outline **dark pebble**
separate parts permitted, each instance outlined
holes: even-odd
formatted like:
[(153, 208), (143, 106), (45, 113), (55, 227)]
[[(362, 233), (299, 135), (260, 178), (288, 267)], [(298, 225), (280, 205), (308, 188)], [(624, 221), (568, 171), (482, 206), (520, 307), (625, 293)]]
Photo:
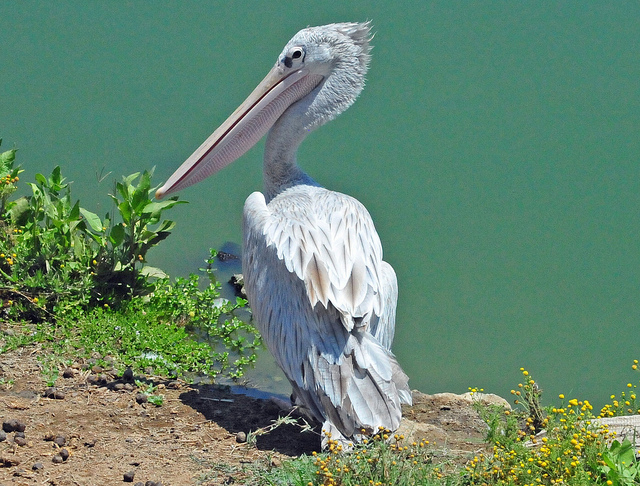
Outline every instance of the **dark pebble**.
[(22, 447), (27, 445), (27, 440), (23, 437), (14, 437), (14, 443)]
[(0, 430), (0, 442), (5, 441), (6, 439), (6, 432), (4, 430)]
[(37, 462), (33, 464), (32, 469), (37, 471), (43, 469), (44, 467), (43, 463), (39, 462)]
[(17, 432), (17, 431), (14, 433), (14, 437), (18, 437), (25, 438), (25, 433), (23, 432)]
[(64, 462), (64, 460), (60, 454), (57, 454), (53, 456), (52, 461), (54, 463), (59, 464), (63, 462)]
[(133, 382), (134, 380), (134, 376), (133, 372), (131, 368), (126, 368), (122, 376), (122, 379), (127, 382)]
[(130, 471), (126, 473), (125, 473), (123, 477), (124, 482), (133, 482), (135, 474), (135, 471)]
[(148, 398), (146, 394), (142, 393), (137, 393), (135, 398), (137, 403), (142, 404), (142, 403), (146, 403), (148, 400)]
[(63, 447), (66, 443), (66, 437), (64, 436), (59, 435), (55, 437), (54, 441), (58, 446)]
[(45, 390), (44, 395), (46, 398), (55, 399), (59, 399), (61, 400), (65, 398), (65, 393), (59, 390), (54, 387), (47, 387)]
[(60, 448), (59, 454), (65, 462), (68, 458), (69, 458), (70, 454), (68, 450), (64, 448), (62, 448), (61, 450)]
[(245, 443), (247, 439), (246, 433), (242, 431), (241, 431), (236, 434), (236, 442), (241, 443)]
[(3, 422), (3, 426), (2, 427), (3, 431), (8, 433), (16, 431), (20, 432), (24, 432), (26, 427), (25, 424), (15, 419), (10, 419), (8, 420)]
[(75, 375), (75, 370), (71, 368), (66, 368), (63, 372), (62, 376), (64, 377), (62, 378), (68, 378), (66, 379), (73, 378)]

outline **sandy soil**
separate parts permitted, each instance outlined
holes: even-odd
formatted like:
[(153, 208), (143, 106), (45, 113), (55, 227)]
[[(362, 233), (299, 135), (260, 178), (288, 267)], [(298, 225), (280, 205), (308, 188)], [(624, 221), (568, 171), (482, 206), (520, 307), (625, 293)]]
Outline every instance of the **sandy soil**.
[[(8, 432), (0, 443), (0, 485), (110, 485), (128, 482), (151, 485), (160, 482), (163, 486), (194, 485), (242, 484), (247, 467), (257, 463), (265, 467), (276, 467), (288, 458), (320, 449), (318, 430), (301, 433), (301, 428), (292, 425), (282, 426), (267, 434), (258, 436), (254, 444), (246, 443), (246, 434), (272, 424), (278, 417), (287, 414), (272, 400), (261, 400), (233, 394), (226, 388), (212, 385), (191, 385), (178, 381), (165, 381), (148, 377), (134, 377), (158, 385), (157, 393), (164, 396), (163, 405), (156, 406), (143, 400), (131, 377), (118, 377), (89, 363), (78, 363), (57, 379), (55, 391), (47, 390), (36, 358), (40, 350), (36, 347), (28, 347), (0, 355), (0, 377), (5, 384), (0, 391), (0, 419), (8, 430), (12, 426), (24, 427), (24, 435)], [(413, 407), (404, 410), (403, 433), (435, 442), (444, 454), (451, 453), (462, 459), (482, 448), (483, 424), (471, 407), (469, 396), (452, 394), (426, 395), (416, 392)]]

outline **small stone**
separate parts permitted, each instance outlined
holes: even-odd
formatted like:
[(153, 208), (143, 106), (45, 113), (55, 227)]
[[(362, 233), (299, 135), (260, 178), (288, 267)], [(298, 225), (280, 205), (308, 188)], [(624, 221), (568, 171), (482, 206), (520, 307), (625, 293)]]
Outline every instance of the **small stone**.
[(86, 441), (85, 440), (84, 445), (87, 447), (94, 447), (96, 444), (96, 439), (90, 439)]
[(46, 398), (55, 399), (59, 399), (61, 400), (65, 398), (65, 393), (61, 391), (54, 387), (47, 387), (45, 390), (44, 395)]
[(102, 367), (98, 365), (95, 365), (91, 367), (91, 371), (96, 374), (99, 374), (103, 372), (103, 368)]
[(5, 441), (6, 439), (6, 432), (4, 430), (0, 430), (0, 442)]
[(28, 445), (27, 444), (27, 440), (23, 437), (14, 437), (14, 443), (21, 447)]
[(60, 448), (59, 454), (65, 462), (68, 458), (69, 458), (70, 454), (68, 450), (64, 448), (62, 448), (61, 450)]
[(8, 433), (16, 431), (20, 432), (24, 432), (26, 427), (24, 423), (21, 422), (16, 419), (10, 419), (8, 420), (3, 422), (3, 426), (2, 428), (4, 432)]
[(16, 431), (14, 434), (14, 437), (18, 437), (25, 438), (25, 434), (24, 432), (20, 432)]
[(59, 464), (63, 462), (64, 462), (64, 460), (60, 454), (57, 454), (53, 456), (52, 461), (54, 463)]
[(66, 368), (63, 372), (62, 376), (67, 379), (72, 378), (75, 376), (75, 370), (72, 368)]
[(133, 482), (135, 474), (135, 471), (130, 471), (126, 473), (125, 473), (123, 477), (124, 482)]
[(44, 468), (44, 464), (40, 462), (33, 463), (32, 470), (38, 471), (36, 470), (40, 470)]
[(54, 443), (61, 447), (63, 447), (66, 443), (66, 437), (61, 435), (55, 436)]
[(114, 385), (113, 389), (116, 391), (125, 391), (125, 385), (122, 383), (118, 383)]
[(130, 383), (126, 383), (124, 386), (124, 388), (125, 390), (130, 392), (134, 390), (135, 388), (135, 386), (134, 385)]
[(144, 403), (148, 402), (148, 398), (146, 394), (142, 393), (137, 393), (135, 398), (137, 403), (141, 404)]
[(126, 368), (122, 376), (122, 379), (127, 382), (133, 382), (134, 380), (134, 376), (133, 372), (131, 368)]
[(247, 436), (245, 432), (241, 431), (236, 434), (236, 442), (241, 443), (245, 443), (247, 439)]

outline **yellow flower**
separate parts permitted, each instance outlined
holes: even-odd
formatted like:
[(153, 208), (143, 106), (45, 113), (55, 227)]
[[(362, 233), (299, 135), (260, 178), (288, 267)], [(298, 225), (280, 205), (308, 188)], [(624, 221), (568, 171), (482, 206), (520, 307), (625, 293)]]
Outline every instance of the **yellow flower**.
[(566, 397), (562, 394), (560, 394), (559, 397), (560, 399), (564, 399)]

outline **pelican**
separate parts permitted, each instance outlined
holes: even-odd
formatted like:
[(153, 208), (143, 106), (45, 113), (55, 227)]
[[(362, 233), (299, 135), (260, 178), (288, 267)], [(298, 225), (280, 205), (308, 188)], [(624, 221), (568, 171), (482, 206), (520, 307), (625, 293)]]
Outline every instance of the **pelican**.
[(264, 193), (254, 192), (246, 199), (243, 216), (243, 270), (246, 289), (253, 316), (268, 348), (289, 380), (297, 403), (304, 406), (323, 426), (323, 447), (330, 437), (343, 443), (377, 432), (381, 426), (392, 431), (400, 427), (402, 403), (412, 403), (408, 379), (390, 349), (394, 334), (397, 296), (397, 280), (393, 268), (382, 260), (382, 246), (369, 213), (359, 201), (347, 195), (325, 189), (299, 168), (296, 158), (297, 149), (308, 133), (339, 115), (353, 103), (363, 88), (370, 58), (370, 27), (368, 23), (339, 23), (303, 29), (290, 40), (265, 78), (240, 106), (176, 171), (156, 193), (158, 198), (196, 183), (236, 160), (267, 134), (263, 164)]

